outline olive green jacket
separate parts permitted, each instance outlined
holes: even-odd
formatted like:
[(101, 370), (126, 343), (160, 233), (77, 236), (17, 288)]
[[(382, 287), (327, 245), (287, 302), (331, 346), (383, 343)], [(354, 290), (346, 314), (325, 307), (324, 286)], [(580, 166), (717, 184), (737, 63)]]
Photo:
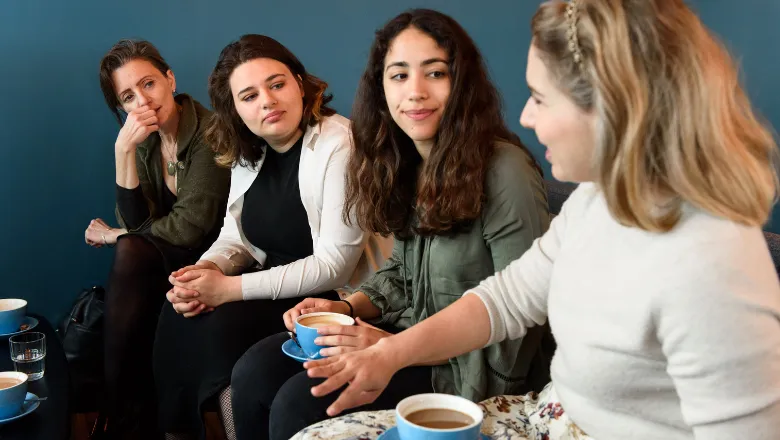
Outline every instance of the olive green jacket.
[[(542, 178), (533, 166), (530, 158), (520, 147), (499, 142), (486, 179), (486, 200), (482, 213), (468, 230), (453, 236), (416, 236), (406, 239), (396, 238), (392, 256), (381, 269), (360, 288), (383, 313), (374, 323), (404, 329), (416, 324), (448, 306), (484, 279), (503, 269), (529, 249), (533, 241), (547, 230), (550, 221), (545, 188)], [(538, 344), (538, 339), (526, 337), (534, 347), (522, 347), (523, 340), (505, 341), (449, 360), (447, 364), (433, 367), (432, 385), (435, 391), (456, 394), (475, 401), (502, 394), (510, 394), (522, 389), (532, 354)]]
[[(178, 94), (175, 99), (182, 107), (177, 136), (177, 159), (184, 165), (177, 170), (177, 199), (170, 213), (159, 212), (163, 202), (163, 169), (161, 155), (161, 140), (159, 134), (153, 133), (142, 143), (138, 145), (136, 152), (136, 165), (141, 188), (148, 205), (150, 217), (137, 228), (127, 228), (129, 232), (150, 233), (174, 245), (190, 249), (202, 247), (215, 239), (219, 232), (225, 215), (231, 175), (230, 169), (219, 167), (214, 160), (215, 152), (204, 142), (203, 134), (210, 112), (194, 99), (185, 94)], [(116, 212), (119, 223), (126, 229), (126, 225), (117, 205)]]

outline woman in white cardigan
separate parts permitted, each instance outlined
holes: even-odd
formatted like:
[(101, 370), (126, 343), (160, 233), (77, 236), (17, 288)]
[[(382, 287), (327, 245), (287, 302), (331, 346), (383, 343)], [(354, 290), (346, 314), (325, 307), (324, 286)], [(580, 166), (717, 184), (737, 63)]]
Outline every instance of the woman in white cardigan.
[(260, 35), (245, 35), (224, 49), (209, 80), (209, 92), (215, 112), (206, 137), (218, 153), (220, 164), (233, 167), (227, 214), (219, 238), (196, 264), (170, 274), (171, 289), (166, 296), (173, 306), (163, 308), (155, 342), (154, 365), (162, 428), (173, 439), (202, 435), (201, 408), (205, 401), (218, 394), (229, 436), (232, 436), (229, 408), (230, 394), (228, 387), (233, 364), (253, 343), (285, 329), (281, 315), (300, 301), (300, 297), (316, 295), (338, 301), (340, 292), (349, 293), (380, 266), (393, 244), (345, 223), (342, 217), (345, 166), (351, 150), (349, 121), (327, 106), (326, 83), (307, 73), (300, 61), (276, 40)]
[[(590, 439), (777, 439), (780, 434), (780, 283), (761, 231), (777, 198), (776, 145), (771, 132), (758, 121), (743, 90), (731, 57), (682, 0), (577, 0), (544, 2), (534, 17), (526, 77), (532, 94), (521, 116), (521, 125), (536, 131), (556, 179), (581, 182), (547, 232), (523, 256), (436, 315), (365, 350), (306, 364), (310, 377), (331, 377), (312, 391), (318, 397), (348, 385), (328, 411), (331, 415), (375, 399), (399, 368), (450, 357), (506, 339), (522, 337), (530, 327), (549, 322), (558, 345), (551, 367), (552, 382), (538, 398), (499, 398), (486, 402), (487, 418), (483, 429), (494, 438), (511, 438)], [(307, 435), (336, 439), (361, 432), (309, 431)], [(377, 431), (376, 417), (372, 417), (372, 433)]]

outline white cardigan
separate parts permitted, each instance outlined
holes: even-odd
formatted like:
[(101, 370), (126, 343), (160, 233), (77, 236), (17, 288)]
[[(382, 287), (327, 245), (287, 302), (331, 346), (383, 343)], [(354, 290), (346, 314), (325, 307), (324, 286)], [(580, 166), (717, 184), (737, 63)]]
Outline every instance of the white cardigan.
[[(243, 300), (288, 298), (336, 290), (343, 296), (356, 288), (379, 268), (392, 251), (393, 239), (365, 233), (356, 226), (348, 226), (341, 220), (345, 194), (345, 171), (351, 148), (349, 120), (338, 114), (326, 118), (315, 127), (308, 127), (304, 135), (298, 174), (301, 199), (307, 215), (313, 242), (313, 255), (292, 263), (242, 275)], [(251, 186), (263, 164), (262, 158), (256, 169), (238, 166), (233, 167), (227, 213), (218, 239), (200, 259), (216, 263), (226, 275), (238, 275), (257, 263), (262, 267), (266, 260), (265, 252), (249, 243), (243, 232), (241, 217), (244, 195)]]

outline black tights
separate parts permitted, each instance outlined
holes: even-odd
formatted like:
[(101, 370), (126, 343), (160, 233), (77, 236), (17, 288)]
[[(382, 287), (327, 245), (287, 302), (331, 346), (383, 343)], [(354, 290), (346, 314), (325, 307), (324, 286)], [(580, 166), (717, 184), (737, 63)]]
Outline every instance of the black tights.
[(165, 294), (170, 288), (163, 258), (158, 248), (141, 236), (128, 235), (120, 238), (117, 244), (108, 284), (104, 325), (105, 377), (104, 410), (108, 418), (109, 430), (131, 436), (144, 435), (137, 438), (153, 438), (157, 431), (154, 382), (152, 371), (152, 348), (159, 314), (165, 298)]

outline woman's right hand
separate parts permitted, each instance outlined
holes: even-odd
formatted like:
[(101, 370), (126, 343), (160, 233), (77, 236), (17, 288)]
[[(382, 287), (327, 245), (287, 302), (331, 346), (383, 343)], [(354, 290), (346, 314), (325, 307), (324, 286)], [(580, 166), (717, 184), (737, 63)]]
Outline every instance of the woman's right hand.
[(151, 133), (159, 130), (158, 119), (155, 111), (151, 109), (148, 105), (144, 105), (129, 112), (126, 120), (117, 137), (115, 145), (117, 151), (126, 154), (134, 153), (136, 147), (148, 137)]
[(366, 349), (313, 361), (304, 362), (304, 367), (307, 371), (308, 377), (327, 379), (311, 389), (312, 396), (321, 397), (344, 388), (338, 397), (327, 409), (327, 414), (332, 417), (338, 415), (343, 411), (373, 402), (387, 386), (390, 380), (395, 373), (405, 366), (404, 361), (388, 344), (389, 337)]
[(188, 265), (190, 266), (185, 266), (178, 270), (170, 273), (172, 274), (168, 278), (168, 282), (172, 284), (176, 284), (176, 279), (188, 272), (192, 270), (218, 270), (220, 274), (224, 272), (214, 263), (210, 261), (206, 260), (201, 260), (194, 264)]
[(325, 299), (308, 297), (289, 310), (283, 316), (284, 321), (286, 328), (290, 331), (295, 331), (295, 320), (301, 315), (318, 312), (331, 312), (349, 315), (350, 309), (348, 305), (341, 301), (332, 301)]
[(220, 268), (214, 263), (210, 261), (206, 260), (202, 260), (193, 265), (186, 266), (178, 270), (171, 273), (169, 281), (173, 284), (173, 279), (179, 277), (192, 270), (204, 270), (202, 269), (211, 270), (217, 270), (222, 272)]

